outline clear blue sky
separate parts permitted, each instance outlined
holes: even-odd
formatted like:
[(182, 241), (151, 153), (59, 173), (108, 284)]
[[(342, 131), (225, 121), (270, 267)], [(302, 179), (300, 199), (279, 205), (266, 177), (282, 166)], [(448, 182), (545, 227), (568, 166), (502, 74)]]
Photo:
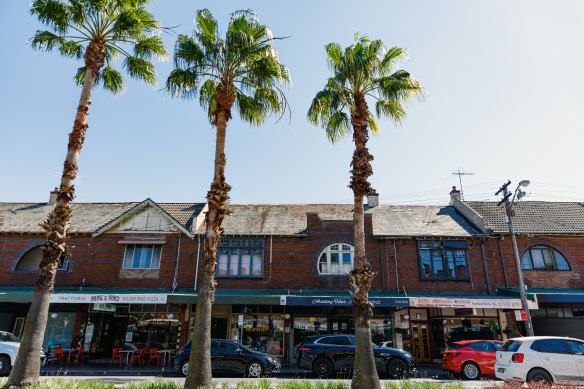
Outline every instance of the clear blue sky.
[[(505, 180), (531, 179), (530, 199), (563, 201), (584, 200), (583, 152), (584, 126), (584, 1), (341, 1), (201, 1), (155, 0), (151, 9), (165, 26), (174, 26), (177, 33), (190, 33), (196, 9), (209, 7), (224, 28), (229, 14), (235, 9), (252, 8), (277, 36), (292, 36), (276, 43), (282, 62), (290, 68), (293, 84), (287, 92), (292, 111), (292, 121), (271, 118), (262, 127), (251, 127), (235, 117), (228, 123), (226, 172), (233, 203), (327, 203), (352, 201), (348, 170), (353, 148), (350, 135), (340, 145), (330, 145), (322, 130), (309, 124), (305, 117), (310, 101), (329, 75), (323, 45), (334, 41), (346, 46), (352, 43), (355, 31), (409, 50), (410, 58), (404, 65), (429, 92), (424, 102), (410, 103), (404, 124), (396, 128), (390, 121), (380, 121), (381, 135), (371, 137), (370, 150), (374, 154), (372, 184), (380, 194), (382, 203), (447, 203), (449, 189), (459, 181), (450, 174), (458, 169), (475, 173), (462, 181), (468, 199), (493, 199), (493, 194)], [(172, 59), (157, 64), (160, 86), (155, 89), (126, 78), (127, 90), (116, 98), (99, 89), (94, 93), (86, 141), (80, 156), (77, 201), (140, 201), (148, 197), (158, 202), (203, 202), (212, 177), (214, 133), (197, 101), (174, 100), (159, 90), (172, 68)], [(5, 0), (0, 2), (0, 163), (0, 201), (45, 202), (51, 188), (57, 186), (80, 91), (72, 79), (81, 63), (52, 53), (34, 52), (27, 41), (41, 24), (29, 14), (27, 1)], [(170, 52), (176, 37), (164, 34)]]

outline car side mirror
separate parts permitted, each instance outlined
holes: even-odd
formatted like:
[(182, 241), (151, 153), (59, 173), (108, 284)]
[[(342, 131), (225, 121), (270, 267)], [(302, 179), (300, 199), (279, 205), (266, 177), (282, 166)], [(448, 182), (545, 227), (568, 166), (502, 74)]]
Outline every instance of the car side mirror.
[(239, 348), (237, 348), (236, 351), (236, 353), (241, 354), (243, 353), (243, 349)]

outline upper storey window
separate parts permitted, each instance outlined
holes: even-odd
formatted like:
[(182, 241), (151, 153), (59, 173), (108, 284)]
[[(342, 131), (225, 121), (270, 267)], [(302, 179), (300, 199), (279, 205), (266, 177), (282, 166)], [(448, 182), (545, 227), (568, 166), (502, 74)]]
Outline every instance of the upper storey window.
[(255, 277), (259, 278), (263, 277), (264, 249), (264, 240), (260, 239), (222, 239), (218, 251), (216, 277)]
[(324, 275), (343, 275), (347, 272), (353, 270), (354, 258), (354, 247), (345, 243), (334, 243), (325, 248), (319, 257), (318, 268), (319, 274)]
[[(33, 248), (26, 252), (18, 262), (14, 270), (21, 272), (38, 272), (40, 264), (42, 260), (43, 255), (42, 246), (38, 246)], [(68, 266), (69, 260), (66, 255), (62, 255), (60, 259), (60, 266), (56, 269), (59, 271), (68, 271)]]
[(418, 241), (418, 249), (421, 279), (436, 280), (469, 280), (469, 275), (466, 247), (463, 241)]
[(123, 264), (123, 269), (159, 269), (161, 257), (161, 244), (127, 244), (126, 246)]
[(521, 260), (521, 268), (527, 270), (570, 270), (568, 263), (561, 253), (551, 247), (545, 246), (533, 246), (525, 251)]

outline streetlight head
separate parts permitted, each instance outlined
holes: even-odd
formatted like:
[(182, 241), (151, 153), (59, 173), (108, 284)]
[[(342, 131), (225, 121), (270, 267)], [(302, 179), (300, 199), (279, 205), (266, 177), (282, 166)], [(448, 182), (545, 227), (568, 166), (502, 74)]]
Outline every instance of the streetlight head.
[(530, 181), (528, 180), (523, 180), (519, 182), (519, 186), (525, 187), (529, 185), (530, 185)]

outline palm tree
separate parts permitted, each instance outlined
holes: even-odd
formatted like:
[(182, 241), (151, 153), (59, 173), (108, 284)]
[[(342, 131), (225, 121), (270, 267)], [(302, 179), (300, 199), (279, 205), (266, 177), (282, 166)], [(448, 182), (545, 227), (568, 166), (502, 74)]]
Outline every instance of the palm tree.
[(228, 193), (231, 187), (226, 183), (224, 171), (226, 163), (225, 150), (226, 127), (234, 103), (241, 119), (255, 125), (263, 123), (269, 114), (274, 113), (283, 115), (288, 105), (281, 86), (290, 82), (288, 68), (280, 63), (277, 52), (271, 45), (274, 38), (269, 28), (259, 22), (254, 12), (250, 10), (233, 12), (225, 36), (221, 37), (215, 17), (208, 9), (197, 11), (193, 36), (180, 35), (175, 46), (174, 56), (175, 68), (168, 77), (167, 90), (174, 96), (180, 96), (186, 99), (198, 98), (202, 106), (207, 109), (210, 122), (216, 126), (216, 138), (213, 182), (207, 195), (208, 209), (206, 216), (203, 259), (191, 351), (190, 361), (197, 361), (197, 365), (190, 363), (185, 388), (212, 387), (210, 350), (211, 326), (211, 309), (214, 297), (217, 250), (222, 232), (221, 224), (224, 217), (229, 212), (226, 206), (229, 199)]
[(324, 128), (327, 136), (332, 143), (336, 143), (352, 129), (355, 148), (351, 164), (352, 168), (350, 186), (354, 195), (354, 236), (355, 252), (354, 269), (349, 272), (350, 288), (354, 313), (356, 348), (352, 388), (371, 389), (380, 388), (373, 352), (369, 321), (372, 314), (372, 306), (368, 300), (368, 294), (375, 275), (367, 259), (365, 249), (364, 218), (363, 200), (364, 196), (374, 191), (367, 179), (373, 173), (371, 165), (373, 158), (366, 146), (369, 137), (368, 128), (375, 133), (379, 132), (379, 128), (368, 107), (367, 98), (374, 99), (377, 117), (388, 117), (398, 124), (405, 116), (404, 103), (414, 96), (423, 97), (424, 90), (406, 70), (394, 70), (397, 61), (406, 56), (406, 50), (396, 47), (387, 50), (385, 44), (380, 40), (371, 41), (367, 37), (355, 34), (356, 42), (343, 51), (340, 45), (332, 42), (326, 46), (327, 59), (334, 75), (328, 80), (323, 90), (317, 93), (310, 106), (307, 116), (310, 122)]
[(113, 68), (113, 61), (119, 56), (125, 57), (123, 66), (132, 78), (154, 85), (156, 76), (154, 67), (150, 60), (154, 57), (167, 55), (160, 36), (160, 24), (146, 8), (149, 0), (71, 0), (67, 2), (56, 0), (36, 0), (31, 5), (31, 14), (37, 17), (50, 30), (37, 31), (32, 39), (32, 48), (50, 51), (56, 49), (64, 56), (77, 59), (83, 58), (85, 66), (78, 69), (75, 79), (82, 89), (72, 131), (69, 136), (68, 147), (55, 207), (42, 226), (46, 233), (47, 241), (43, 248), (43, 255), (20, 350), (6, 387), (31, 385), (39, 381), (40, 369), (40, 354), (48, 315), (50, 296), (54, 288), (55, 274), (65, 255), (69, 255), (66, 244), (71, 216), (70, 202), (74, 199), (74, 182), (77, 172), (77, 162), (87, 129), (87, 119), (93, 86), (100, 83), (107, 90), (115, 94), (123, 90), (124, 82), (120, 73)]

